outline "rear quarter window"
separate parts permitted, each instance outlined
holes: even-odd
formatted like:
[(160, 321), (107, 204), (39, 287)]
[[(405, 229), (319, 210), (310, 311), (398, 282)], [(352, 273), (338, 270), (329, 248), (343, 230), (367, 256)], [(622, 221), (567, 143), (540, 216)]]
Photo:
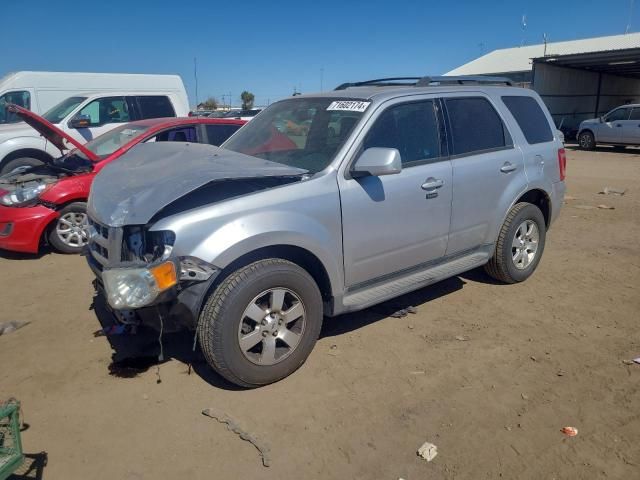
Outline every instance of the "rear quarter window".
[(451, 98), (444, 98), (449, 118), (454, 155), (462, 155), (504, 148), (512, 146), (512, 140), (500, 117), (493, 106), (487, 99), (480, 97), (455, 97)]
[(169, 117), (176, 117), (175, 111), (168, 97), (164, 96), (138, 96), (137, 100), (140, 111), (140, 118), (143, 119)]
[(553, 134), (546, 117), (538, 102), (534, 98), (527, 96), (504, 96), (501, 98), (515, 119), (529, 144), (535, 144), (549, 142), (553, 140)]

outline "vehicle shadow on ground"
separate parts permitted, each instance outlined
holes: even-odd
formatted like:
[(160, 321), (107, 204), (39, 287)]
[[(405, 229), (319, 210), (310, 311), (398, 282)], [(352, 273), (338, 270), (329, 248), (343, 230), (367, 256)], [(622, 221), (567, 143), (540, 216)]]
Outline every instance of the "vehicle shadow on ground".
[(23, 261), (30, 260), (38, 260), (53, 253), (51, 249), (47, 248), (41, 248), (37, 254), (15, 252), (7, 250), (0, 249), (0, 259), (13, 260)]
[(410, 307), (419, 308), (434, 300), (448, 295), (463, 288), (467, 281), (490, 284), (499, 286), (504, 284), (489, 277), (481, 267), (462, 274), (384, 302), (361, 311), (347, 314), (332, 318), (325, 318), (320, 338), (336, 336), (351, 332), (384, 319), (402, 311)]
[(24, 454), (25, 459), (22, 465), (18, 468), (14, 474), (8, 477), (8, 480), (41, 480), (43, 477), (44, 468), (47, 464), (48, 458), (47, 452), (42, 452), (35, 454)]
[[(194, 333), (187, 331), (164, 333), (162, 337), (162, 347), (163, 359), (158, 358), (161, 351), (159, 333), (151, 328), (138, 327), (134, 335), (128, 331), (118, 334), (104, 335), (113, 350), (112, 360), (108, 367), (110, 375), (121, 378), (132, 378), (153, 368), (157, 368), (157, 382), (163, 381), (161, 364), (173, 358), (186, 365), (185, 374), (195, 374), (211, 385), (226, 390), (244, 390), (242, 388), (230, 383), (216, 373), (206, 362), (198, 345), (194, 351)], [(347, 314), (332, 318), (325, 318), (320, 338), (326, 338), (340, 335), (354, 331), (384, 319), (401, 310), (411, 307), (419, 309), (431, 301), (448, 295), (463, 288), (467, 280), (483, 283), (495, 283), (480, 268), (459, 276), (456, 276), (427, 287), (390, 300), (361, 311)], [(103, 296), (95, 296), (92, 307), (103, 329), (96, 331), (96, 336), (102, 336), (102, 332), (111, 329), (114, 324), (114, 317), (106, 307)]]
[[(241, 390), (241, 388), (227, 381), (212, 370), (206, 362), (198, 345), (194, 352), (194, 332), (186, 331), (164, 333), (161, 338), (158, 331), (147, 327), (138, 327), (134, 334), (128, 330), (119, 334), (104, 335), (113, 350), (111, 362), (108, 367), (110, 375), (121, 378), (132, 378), (153, 368), (157, 368), (156, 374), (158, 383), (162, 382), (162, 370), (161, 365), (172, 358), (186, 364), (185, 374), (196, 374), (208, 383), (213, 386), (227, 390)], [(103, 296), (95, 296), (92, 307), (103, 330), (107, 330), (114, 326), (114, 318), (111, 312), (106, 307)], [(100, 330), (94, 334), (102, 337)], [(160, 359), (161, 347), (162, 342), (162, 359)]]

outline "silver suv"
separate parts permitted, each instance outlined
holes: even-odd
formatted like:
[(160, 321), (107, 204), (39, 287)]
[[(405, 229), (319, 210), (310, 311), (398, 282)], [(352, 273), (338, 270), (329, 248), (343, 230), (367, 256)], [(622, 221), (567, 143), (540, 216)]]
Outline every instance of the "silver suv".
[(591, 150), (595, 149), (597, 144), (602, 144), (613, 145), (623, 149), (626, 146), (640, 145), (640, 104), (631, 104), (616, 108), (605, 115), (598, 118), (583, 121), (580, 125), (577, 137), (579, 145), (582, 149)]
[(332, 92), (291, 98), (275, 103), (232, 136), (221, 148), (186, 143), (142, 144), (102, 170), (94, 181), (88, 207), (90, 222), (89, 264), (97, 276), (96, 286), (119, 321), (149, 324), (166, 331), (183, 327), (193, 329), (208, 363), (227, 380), (245, 387), (256, 387), (282, 379), (300, 367), (311, 351), (319, 335), (324, 316), (335, 316), (367, 307), (483, 265), (490, 276), (507, 283), (523, 282), (535, 271), (544, 250), (546, 231), (560, 212), (564, 197), (565, 155), (550, 116), (535, 91), (511, 87), (507, 80), (498, 78), (425, 77), (384, 79), (342, 85)]

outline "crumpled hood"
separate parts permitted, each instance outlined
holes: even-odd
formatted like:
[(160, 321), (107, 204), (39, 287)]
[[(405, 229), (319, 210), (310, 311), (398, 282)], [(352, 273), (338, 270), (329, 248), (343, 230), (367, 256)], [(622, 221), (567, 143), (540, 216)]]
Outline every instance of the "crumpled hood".
[(211, 182), (236, 179), (304, 175), (306, 170), (296, 168), (208, 145), (200, 144), (172, 142), (154, 142), (137, 145), (120, 158), (104, 167), (93, 181), (88, 206), (89, 215), (98, 222), (113, 227), (120, 227), (124, 225), (143, 225), (148, 223), (155, 214), (168, 205), (195, 190)]

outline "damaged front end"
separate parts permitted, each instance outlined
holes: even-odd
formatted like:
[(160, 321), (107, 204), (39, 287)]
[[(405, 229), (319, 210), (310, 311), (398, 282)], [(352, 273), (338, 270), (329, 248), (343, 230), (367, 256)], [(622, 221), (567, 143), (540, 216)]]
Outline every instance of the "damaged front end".
[[(152, 230), (160, 218), (177, 215), (260, 190), (299, 181), (307, 171), (205, 145), (172, 143), (163, 145), (151, 144), (137, 146), (122, 158), (104, 168), (94, 181), (88, 204), (89, 230), (88, 262), (97, 277), (95, 284), (99, 293), (105, 296), (111, 309), (121, 323), (142, 323), (168, 331), (184, 328), (195, 329), (200, 310), (206, 294), (220, 272), (210, 261), (215, 260), (192, 257), (188, 248), (176, 248), (180, 241), (174, 232)], [(211, 232), (190, 232), (204, 238)]]
[(202, 298), (218, 271), (214, 266), (194, 257), (177, 257), (172, 255), (175, 233), (168, 231), (151, 231), (145, 226), (110, 227), (89, 219), (89, 242), (88, 263), (96, 276), (95, 287), (104, 296), (116, 317), (123, 324), (146, 324), (158, 328), (160, 316), (167, 320), (163, 327), (166, 331), (174, 331), (185, 327), (195, 328)]

